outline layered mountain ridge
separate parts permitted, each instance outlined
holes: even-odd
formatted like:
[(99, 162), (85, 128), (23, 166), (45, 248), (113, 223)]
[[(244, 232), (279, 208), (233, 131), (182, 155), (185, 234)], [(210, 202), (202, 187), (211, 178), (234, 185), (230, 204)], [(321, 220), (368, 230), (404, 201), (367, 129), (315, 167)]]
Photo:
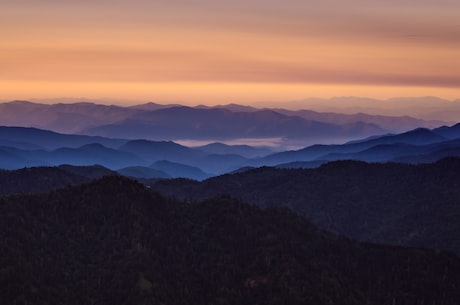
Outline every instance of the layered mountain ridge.
[[(407, 117), (391, 117), (362, 114), (349, 115), (333, 113), (320, 113), (308, 110), (262, 109), (232, 104), (212, 107), (207, 106), (187, 107), (179, 105), (162, 105), (151, 103), (128, 107), (100, 105), (86, 102), (70, 104), (42, 104), (17, 101), (0, 104), (0, 118), (3, 124), (38, 126), (47, 126), (52, 129), (61, 129), (68, 132), (78, 130), (85, 134), (67, 134), (31, 127), (6, 126), (0, 127), (0, 167), (10, 169), (32, 166), (52, 166), (64, 164), (87, 165), (98, 164), (115, 170), (145, 178), (185, 177), (199, 180), (249, 167), (270, 166), (305, 168), (315, 167), (330, 161), (351, 159), (372, 162), (393, 162), (413, 163), (434, 162), (444, 157), (460, 155), (460, 125), (440, 126), (440, 122), (428, 121)], [(343, 144), (307, 144), (321, 142), (336, 142), (339, 138)], [(390, 125), (393, 130), (406, 130), (403, 132), (389, 132)], [(291, 150), (291, 145), (303, 148)], [(417, 127), (406, 131), (412, 124)], [(222, 141), (212, 143), (211, 138)]]
[(0, 120), (4, 126), (36, 127), (62, 133), (82, 134), (115, 138), (159, 140), (205, 140), (209, 142), (247, 138), (281, 138), (289, 145), (300, 139), (305, 143), (330, 142), (340, 142), (388, 132), (402, 132), (418, 127), (432, 128), (446, 123), (441, 121), (430, 121), (404, 116), (380, 116), (361, 114), (320, 113), (308, 110), (295, 111), (282, 109), (255, 108), (238, 105), (228, 105), (212, 107), (189, 107), (177, 105), (162, 105), (151, 103), (128, 107), (109, 105), (102, 105), (86, 102), (67, 104), (41, 104), (23, 101), (0, 104)]
[[(362, 140), (332, 145), (312, 145), (302, 149), (273, 153), (271, 149), (266, 147), (253, 147), (245, 145), (226, 145), (222, 143), (215, 143), (204, 146), (189, 147), (170, 141), (131, 140), (75, 135), (67, 135), (34, 128), (14, 127), (0, 127), (0, 168), (13, 169), (31, 166), (52, 166), (64, 164), (83, 165), (99, 164), (114, 170), (123, 170), (130, 167), (132, 175), (138, 172), (140, 176), (153, 178), (157, 169), (158, 178), (171, 177), (183, 177), (201, 180), (211, 176), (234, 171), (244, 167), (275, 166), (286, 168), (311, 168), (334, 160), (359, 160), (369, 162), (383, 162), (424, 163), (434, 162), (442, 158), (452, 156), (460, 156), (460, 123), (449, 127), (445, 126), (432, 129), (420, 128), (399, 134), (376, 136)], [(168, 164), (169, 171), (154, 164)], [(180, 167), (181, 171), (173, 170)], [(133, 172), (132, 167), (138, 167)]]

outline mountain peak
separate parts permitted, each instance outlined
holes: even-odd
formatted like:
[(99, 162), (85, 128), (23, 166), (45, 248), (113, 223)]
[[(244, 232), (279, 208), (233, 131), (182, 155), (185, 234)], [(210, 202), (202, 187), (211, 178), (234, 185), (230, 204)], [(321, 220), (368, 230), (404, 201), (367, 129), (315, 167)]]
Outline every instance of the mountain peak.
[(425, 144), (439, 142), (440, 142), (447, 139), (446, 138), (437, 134), (431, 130), (426, 128), (417, 128), (415, 129), (395, 136), (393, 136), (399, 139), (402, 139), (411, 140), (412, 144)]
[(91, 144), (86, 144), (80, 147), (80, 149), (89, 150), (104, 150), (109, 149), (103, 145), (99, 143), (89, 143)]

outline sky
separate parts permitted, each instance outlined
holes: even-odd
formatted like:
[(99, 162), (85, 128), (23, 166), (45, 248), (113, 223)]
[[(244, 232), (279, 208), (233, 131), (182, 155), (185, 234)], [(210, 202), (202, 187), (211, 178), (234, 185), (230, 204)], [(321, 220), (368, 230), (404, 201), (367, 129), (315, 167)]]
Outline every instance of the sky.
[(449, 99), (460, 99), (460, 0), (327, 0), (319, 1), (297, 0), (235, 0), (231, 1), (209, 0), (170, 0), (166, 1), (144, 0), (0, 0), (0, 100), (71, 97), (125, 100), (213, 104), (300, 100), (311, 97), (360, 96), (374, 98), (384, 98), (410, 96), (437, 96)]

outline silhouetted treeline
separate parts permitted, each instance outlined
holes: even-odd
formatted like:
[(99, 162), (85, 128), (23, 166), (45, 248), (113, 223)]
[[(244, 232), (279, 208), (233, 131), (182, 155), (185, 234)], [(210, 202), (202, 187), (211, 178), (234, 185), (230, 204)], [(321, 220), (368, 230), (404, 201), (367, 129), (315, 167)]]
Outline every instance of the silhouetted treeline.
[(108, 169), (101, 166), (82, 166), (62, 165), (58, 167), (33, 167), (14, 170), (0, 170), (0, 195), (6, 195), (18, 193), (32, 193), (45, 192), (71, 185), (76, 185), (89, 182), (89, 181), (109, 175), (117, 175)]
[(303, 218), (286, 209), (273, 207), (264, 210), (226, 197), (222, 197), (191, 204), (164, 198), (134, 181), (122, 177), (110, 176), (89, 184), (36, 195), (17, 195), (0, 198), (0, 304), (316, 304), (364, 305), (371, 304), (457, 304), (460, 297), (460, 261), (456, 256), (434, 251), (360, 243), (319, 230)]

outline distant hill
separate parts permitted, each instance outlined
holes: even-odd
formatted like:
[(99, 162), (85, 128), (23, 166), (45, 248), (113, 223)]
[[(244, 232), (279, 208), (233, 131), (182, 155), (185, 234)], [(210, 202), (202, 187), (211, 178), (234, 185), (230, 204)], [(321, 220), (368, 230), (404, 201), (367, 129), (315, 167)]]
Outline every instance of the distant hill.
[(198, 146), (194, 148), (210, 154), (234, 154), (239, 155), (246, 158), (250, 158), (261, 157), (273, 153), (273, 150), (267, 147), (255, 147), (247, 145), (228, 145), (221, 143), (216, 142), (212, 143), (202, 146)]
[(233, 112), (229, 110), (220, 108), (202, 109), (182, 106), (163, 109), (147, 112), (141, 112), (130, 118), (118, 123), (103, 125), (86, 129), (83, 133), (91, 135), (98, 135), (107, 137), (142, 138), (155, 140), (188, 139), (204, 140), (215, 139), (262, 138), (283, 137), (297, 139), (308, 139), (312, 141), (326, 137), (331, 139), (363, 137), (369, 135), (385, 133), (385, 130), (373, 124), (361, 123), (349, 123), (355, 124), (354, 128), (330, 123), (325, 123), (318, 121), (309, 121), (296, 116), (287, 116), (271, 110), (261, 110), (253, 112)]
[(88, 165), (97, 164), (114, 169), (120, 168), (136, 164), (144, 164), (147, 162), (136, 155), (131, 153), (109, 148), (97, 143), (88, 144), (78, 148), (60, 148), (49, 153), (46, 157), (48, 162), (54, 165), (69, 163), (75, 165)]
[(8, 147), (26, 150), (38, 150), (43, 149), (45, 148), (36, 144), (26, 143), (28, 142), (23, 142), (7, 139), (0, 139), (0, 147)]
[(138, 140), (131, 140), (124, 144), (125, 145), (120, 146), (119, 150), (137, 155), (151, 163), (156, 161), (163, 160), (167, 159), (171, 161), (190, 160), (203, 157), (207, 154), (184, 146), (180, 145), (171, 141), (160, 141)]
[(270, 149), (262, 147), (253, 147), (245, 145), (228, 145), (221, 143), (214, 143), (198, 147), (187, 147), (171, 141), (127, 140), (75, 135), (67, 135), (34, 128), (12, 127), (0, 127), (0, 168), (9, 169), (36, 166), (49, 166), (65, 164), (82, 165), (91, 165), (98, 164), (116, 170), (128, 167), (145, 167), (162, 160), (198, 168), (209, 175), (217, 175), (235, 171), (242, 167), (274, 166), (283, 167), (288, 164), (309, 168), (327, 161), (342, 160), (359, 160), (369, 162), (386, 162), (391, 161), (409, 163), (434, 162), (444, 157), (457, 156), (460, 149), (460, 123), (449, 127), (445, 126), (433, 129), (419, 128), (398, 134), (388, 134), (380, 136), (374, 136), (341, 144), (329, 145), (318, 144), (299, 149), (270, 154)]
[[(449, 139), (437, 133), (436, 129), (432, 130), (422, 128), (418, 128), (413, 130), (399, 134), (390, 135), (376, 136), (363, 140), (350, 142), (340, 145), (312, 145), (299, 150), (282, 152), (269, 155), (262, 158), (255, 158), (247, 162), (246, 165), (253, 166), (259, 166), (266, 165), (271, 166), (295, 162), (316, 161), (327, 160), (331, 161), (336, 160), (344, 160), (348, 159), (377, 162), (391, 161), (402, 156), (422, 154), (436, 149), (438, 144), (440, 148), (446, 142), (451, 142)], [(451, 130), (447, 126), (444, 130)]]
[(455, 139), (460, 138), (460, 123), (459, 123), (452, 126), (443, 126), (433, 129), (433, 132), (439, 135), (449, 139)]
[(460, 298), (460, 259), (453, 255), (427, 250), (385, 246), (357, 242), (319, 230), (304, 219), (284, 209), (272, 208), (264, 210), (227, 198), (212, 199), (192, 205), (165, 199), (131, 180), (113, 176), (88, 184), (39, 195), (0, 197), (0, 246), (1, 251), (0, 300), (2, 304), (187, 304), (340, 304), (344, 305), (395, 304), (426, 304), (455, 305)]
[(15, 169), (29, 166), (33, 166), (48, 165), (46, 162), (33, 160), (29, 160), (21, 155), (21, 150), (15, 148), (5, 147), (0, 147), (0, 169)]
[(161, 109), (169, 108), (174, 107), (178, 107), (182, 105), (176, 104), (169, 104), (163, 105), (165, 104), (160, 104), (152, 102), (149, 102), (147, 103), (131, 106), (128, 107), (131, 109), (146, 111), (153, 111)]
[(362, 151), (354, 153), (333, 153), (322, 156), (321, 159), (326, 160), (359, 160), (369, 162), (384, 162), (391, 161), (403, 163), (432, 163), (446, 157), (454, 157), (459, 156), (460, 146), (460, 137), (459, 139), (451, 140), (425, 145), (417, 145), (403, 144), (399, 143), (395, 144), (378, 145)]
[(33, 127), (71, 134), (80, 133), (84, 129), (95, 124), (105, 124), (117, 122), (127, 118), (137, 112), (133, 109), (111, 105), (101, 105), (88, 102), (69, 103), (47, 104), (34, 103), (26, 101), (14, 101), (12, 102), (0, 104), (0, 121), (3, 126), (12, 126)]
[(393, 132), (399, 132), (413, 129), (415, 127), (433, 128), (442, 125), (444, 122), (435, 120), (429, 121), (408, 116), (394, 116), (374, 115), (363, 113), (358, 113), (348, 114), (329, 112), (320, 112), (309, 110), (297, 110), (297, 111), (282, 109), (273, 109), (276, 111), (288, 115), (294, 115), (299, 116), (307, 120), (312, 120), (338, 124), (349, 124), (355, 122), (360, 122), (373, 124), (377, 125), (386, 130)]
[[(448, 100), (433, 96), (409, 97), (391, 98), (382, 100), (369, 98), (347, 96), (345, 97), (334, 97), (329, 99), (311, 98), (284, 104), (288, 107), (298, 109), (307, 109), (322, 112), (330, 112), (348, 114), (364, 113), (372, 115), (397, 116), (405, 115), (426, 120), (439, 120), (447, 122), (456, 122), (460, 116), (460, 100)], [(263, 103), (265, 108), (268, 103)]]
[[(239, 167), (246, 162), (247, 158), (234, 154), (220, 154), (211, 152), (215, 148), (206, 149), (190, 148), (170, 141), (126, 140), (116, 140), (108, 138), (60, 134), (49, 131), (32, 128), (12, 127), (0, 127), (0, 168), (7, 169), (15, 169), (34, 166), (54, 166), (64, 164), (69, 164), (78, 166), (99, 164), (114, 170), (119, 170), (126, 167), (145, 167), (155, 162), (163, 160), (200, 168), (200, 170), (213, 174), (220, 174)], [(230, 151), (242, 151), (248, 154), (268, 151), (262, 148), (253, 148), (249, 146), (227, 146), (222, 143), (222, 147), (228, 147)], [(79, 142), (85, 144), (78, 146)], [(225, 150), (220, 146), (221, 152)], [(2, 134), (6, 139), (2, 140)], [(105, 146), (106, 142), (110, 146)]]
[(210, 177), (210, 175), (204, 172), (199, 168), (191, 166), (184, 164), (172, 162), (163, 160), (153, 163), (150, 167), (158, 171), (164, 172), (168, 175), (173, 178), (181, 177), (182, 178), (188, 178), (198, 180), (202, 180)]
[(401, 156), (393, 159), (395, 162), (408, 163), (415, 163), (413, 164), (422, 163), (431, 163), (446, 157), (460, 157), (460, 146), (456, 147), (450, 148), (443, 148), (435, 149), (432, 151), (424, 153), (426, 154), (420, 153), (414, 154), (406, 156)]
[[(35, 128), (11, 127), (0, 126), (0, 143), (2, 142), (12, 147), (30, 149), (34, 146), (45, 149), (55, 149), (63, 147), (67, 147), (74, 148), (93, 143), (99, 143), (105, 146), (112, 148), (118, 147), (126, 142), (126, 140), (116, 139), (79, 135), (62, 134), (50, 131)], [(26, 142), (28, 147), (24, 147)]]
[(460, 222), (457, 221), (460, 216), (460, 207), (457, 203), (460, 183), (460, 158), (447, 158), (432, 164), (412, 165), (394, 163), (370, 164), (354, 161), (339, 161), (326, 164), (314, 169), (280, 169), (264, 167), (239, 173), (214, 177), (199, 183), (183, 180), (158, 181), (150, 184), (151, 188), (165, 195), (190, 200), (200, 200), (224, 194), (228, 194), (242, 200), (265, 207), (275, 205), (289, 207), (322, 228), (361, 240), (399, 245), (426, 247), (453, 251), (460, 255)]
[[(197, 167), (202, 171), (211, 174), (220, 174), (239, 167), (247, 161), (247, 159), (239, 155), (226, 153), (222, 154), (212, 153), (212, 149), (191, 148), (169, 141), (132, 140), (123, 145), (119, 149), (120, 151), (127, 152), (140, 156), (149, 162), (149, 165), (156, 162), (165, 160), (169, 162), (183, 164), (190, 167)], [(252, 151), (258, 151), (257, 148), (253, 148)], [(248, 152), (252, 149), (245, 147)], [(230, 151), (234, 151), (230, 145)]]
[(7, 169), (15, 169), (29, 166), (54, 166), (66, 164), (81, 166), (88, 166), (98, 164), (112, 169), (116, 169), (132, 165), (145, 165), (146, 161), (136, 155), (126, 152), (106, 147), (97, 143), (92, 143), (76, 148), (72, 148), (64, 147), (53, 150), (23, 150), (5, 147), (0, 147), (0, 156), (3, 152), (5, 158), (0, 159), (0, 167)]

